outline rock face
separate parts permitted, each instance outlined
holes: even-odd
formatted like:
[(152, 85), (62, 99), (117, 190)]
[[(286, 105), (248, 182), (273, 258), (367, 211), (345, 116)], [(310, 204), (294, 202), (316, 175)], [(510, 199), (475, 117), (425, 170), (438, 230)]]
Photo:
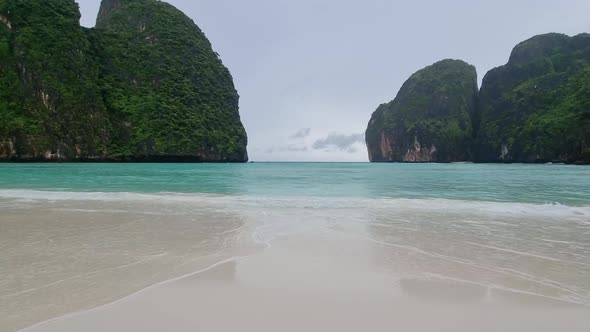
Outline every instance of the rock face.
[(79, 26), (80, 13), (75, 0), (29, 1), (0, 0), (0, 160), (29, 161), (208, 161), (247, 162), (247, 136), (241, 123), (238, 108), (238, 96), (229, 73), (200, 29), (185, 15), (170, 5), (156, 0), (103, 0), (95, 29), (86, 29)]
[(560, 34), (538, 35), (515, 46), (507, 64), (492, 70), (485, 75), (481, 89), (478, 95), (475, 69), (460, 61), (445, 60), (416, 73), (405, 83), (394, 101), (380, 106), (371, 119), (366, 135), (370, 160), (376, 162), (448, 162), (452, 161), (545, 163), (556, 162), (590, 164), (590, 34), (582, 34), (572, 37)]
[(108, 142), (109, 117), (101, 95), (101, 87), (98, 81), (100, 67), (97, 55), (89, 38), (89, 31), (81, 28), (79, 24), (80, 15), (75, 1), (42, 1), (38, 0), (22, 1), (1, 0), (0, 13), (9, 24), (0, 26), (0, 159), (25, 160), (38, 160), (101, 157)]
[(534, 37), (517, 45), (514, 49), (507, 64), (490, 71), (484, 78), (480, 94), (479, 112), (480, 121), (476, 144), (476, 160), (482, 162), (545, 162), (590, 163), (590, 34), (581, 34), (574, 37), (558, 34), (547, 34)]
[(470, 146), (473, 136), (472, 118), (475, 114), (478, 93), (476, 68), (460, 60), (443, 60), (413, 74), (404, 84), (395, 99), (390, 103), (381, 105), (371, 118), (366, 134), (366, 139), (370, 160), (374, 162), (443, 162), (464, 161), (470, 159)]
[(108, 18), (114, 10), (121, 6), (123, 4), (128, 3), (135, 0), (102, 0), (96, 22), (96, 26), (99, 26), (103, 24), (104, 20)]

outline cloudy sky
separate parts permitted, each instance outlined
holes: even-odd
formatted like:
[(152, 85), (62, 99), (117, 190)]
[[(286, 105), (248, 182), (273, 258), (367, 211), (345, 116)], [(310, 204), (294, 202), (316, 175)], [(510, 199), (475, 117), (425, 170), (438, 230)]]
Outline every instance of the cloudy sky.
[[(590, 0), (444, 0), (362, 0), (168, 0), (193, 19), (206, 34), (232, 74), (241, 98), (240, 103), (242, 119), (249, 134), (249, 151), (251, 159), (257, 161), (368, 161), (364, 142), (364, 131), (372, 113), (379, 104), (392, 100), (404, 81), (416, 70), (444, 58), (462, 59), (476, 66), (481, 79), (487, 70), (505, 63), (514, 45), (534, 35), (549, 32), (559, 32), (571, 35), (590, 31)], [(79, 0), (84, 26), (93, 26), (100, 0)]]

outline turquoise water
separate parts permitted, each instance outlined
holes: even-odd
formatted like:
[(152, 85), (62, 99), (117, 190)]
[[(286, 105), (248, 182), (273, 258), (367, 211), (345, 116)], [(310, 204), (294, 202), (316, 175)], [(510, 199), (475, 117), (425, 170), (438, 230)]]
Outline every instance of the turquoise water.
[(560, 165), (532, 165), (466, 164), (379, 164), (357, 163), (257, 163), (253, 164), (0, 164), (0, 190), (28, 190), (90, 192), (135, 192), (148, 193), (167, 192), (257, 196), (261, 197), (352, 198), (433, 198), (484, 201), (497, 201), (590, 206), (590, 167), (583, 167)]

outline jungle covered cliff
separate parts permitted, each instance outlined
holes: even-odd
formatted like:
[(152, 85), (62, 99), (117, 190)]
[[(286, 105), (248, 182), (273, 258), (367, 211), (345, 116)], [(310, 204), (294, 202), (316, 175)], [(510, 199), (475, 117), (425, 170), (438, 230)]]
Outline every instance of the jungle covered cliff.
[(240, 119), (237, 94), (231, 75), (203, 33), (191, 19), (169, 4), (154, 0), (103, 0), (95, 28), (89, 29), (80, 26), (80, 12), (75, 0), (0, 0), (0, 160), (11, 161), (179, 161), (202, 162), (247, 162), (247, 136)]
[(517, 45), (514, 49), (507, 64), (494, 69), (485, 75), (481, 89), (477, 90), (475, 68), (461, 61), (455, 60), (444, 60), (417, 72), (402, 87), (396, 98), (390, 103), (381, 105), (373, 115), (366, 133), (366, 139), (370, 160), (374, 162), (514, 162), (537, 163), (556, 162), (584, 164), (590, 163), (590, 34), (582, 34), (572, 37), (555, 33), (536, 36)]

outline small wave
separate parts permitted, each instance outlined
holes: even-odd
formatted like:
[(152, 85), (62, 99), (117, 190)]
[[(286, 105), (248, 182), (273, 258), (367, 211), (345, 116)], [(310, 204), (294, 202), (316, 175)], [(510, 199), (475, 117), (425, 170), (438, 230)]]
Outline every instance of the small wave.
[(429, 198), (420, 199), (412, 198), (351, 198), (329, 197), (271, 197), (244, 195), (220, 195), (200, 193), (180, 193), (170, 192), (148, 193), (126, 192), (88, 192), (46, 191), (18, 189), (0, 190), (0, 199), (15, 201), (22, 203), (33, 203), (41, 201), (88, 201), (121, 202), (193, 203), (230, 204), (237, 204), (253, 208), (265, 207), (270, 208), (331, 209), (387, 209), (400, 212), (407, 211), (415, 211), (457, 213), (465, 213), (504, 215), (517, 215), (555, 217), (573, 217), (581, 223), (587, 223), (590, 218), (590, 206), (570, 206), (557, 203), (547, 203), (541, 204), (517, 202), (503, 202), (468, 200), (437, 199)]
[(212, 198), (217, 196), (208, 194), (199, 194), (167, 193), (168, 192), (154, 193), (118, 192), (81, 192), (59, 191), (17, 190), (0, 190), (0, 198), (17, 200), (26, 202), (45, 201), (100, 201), (111, 202), (134, 201), (164, 201), (190, 202), (200, 198)]

